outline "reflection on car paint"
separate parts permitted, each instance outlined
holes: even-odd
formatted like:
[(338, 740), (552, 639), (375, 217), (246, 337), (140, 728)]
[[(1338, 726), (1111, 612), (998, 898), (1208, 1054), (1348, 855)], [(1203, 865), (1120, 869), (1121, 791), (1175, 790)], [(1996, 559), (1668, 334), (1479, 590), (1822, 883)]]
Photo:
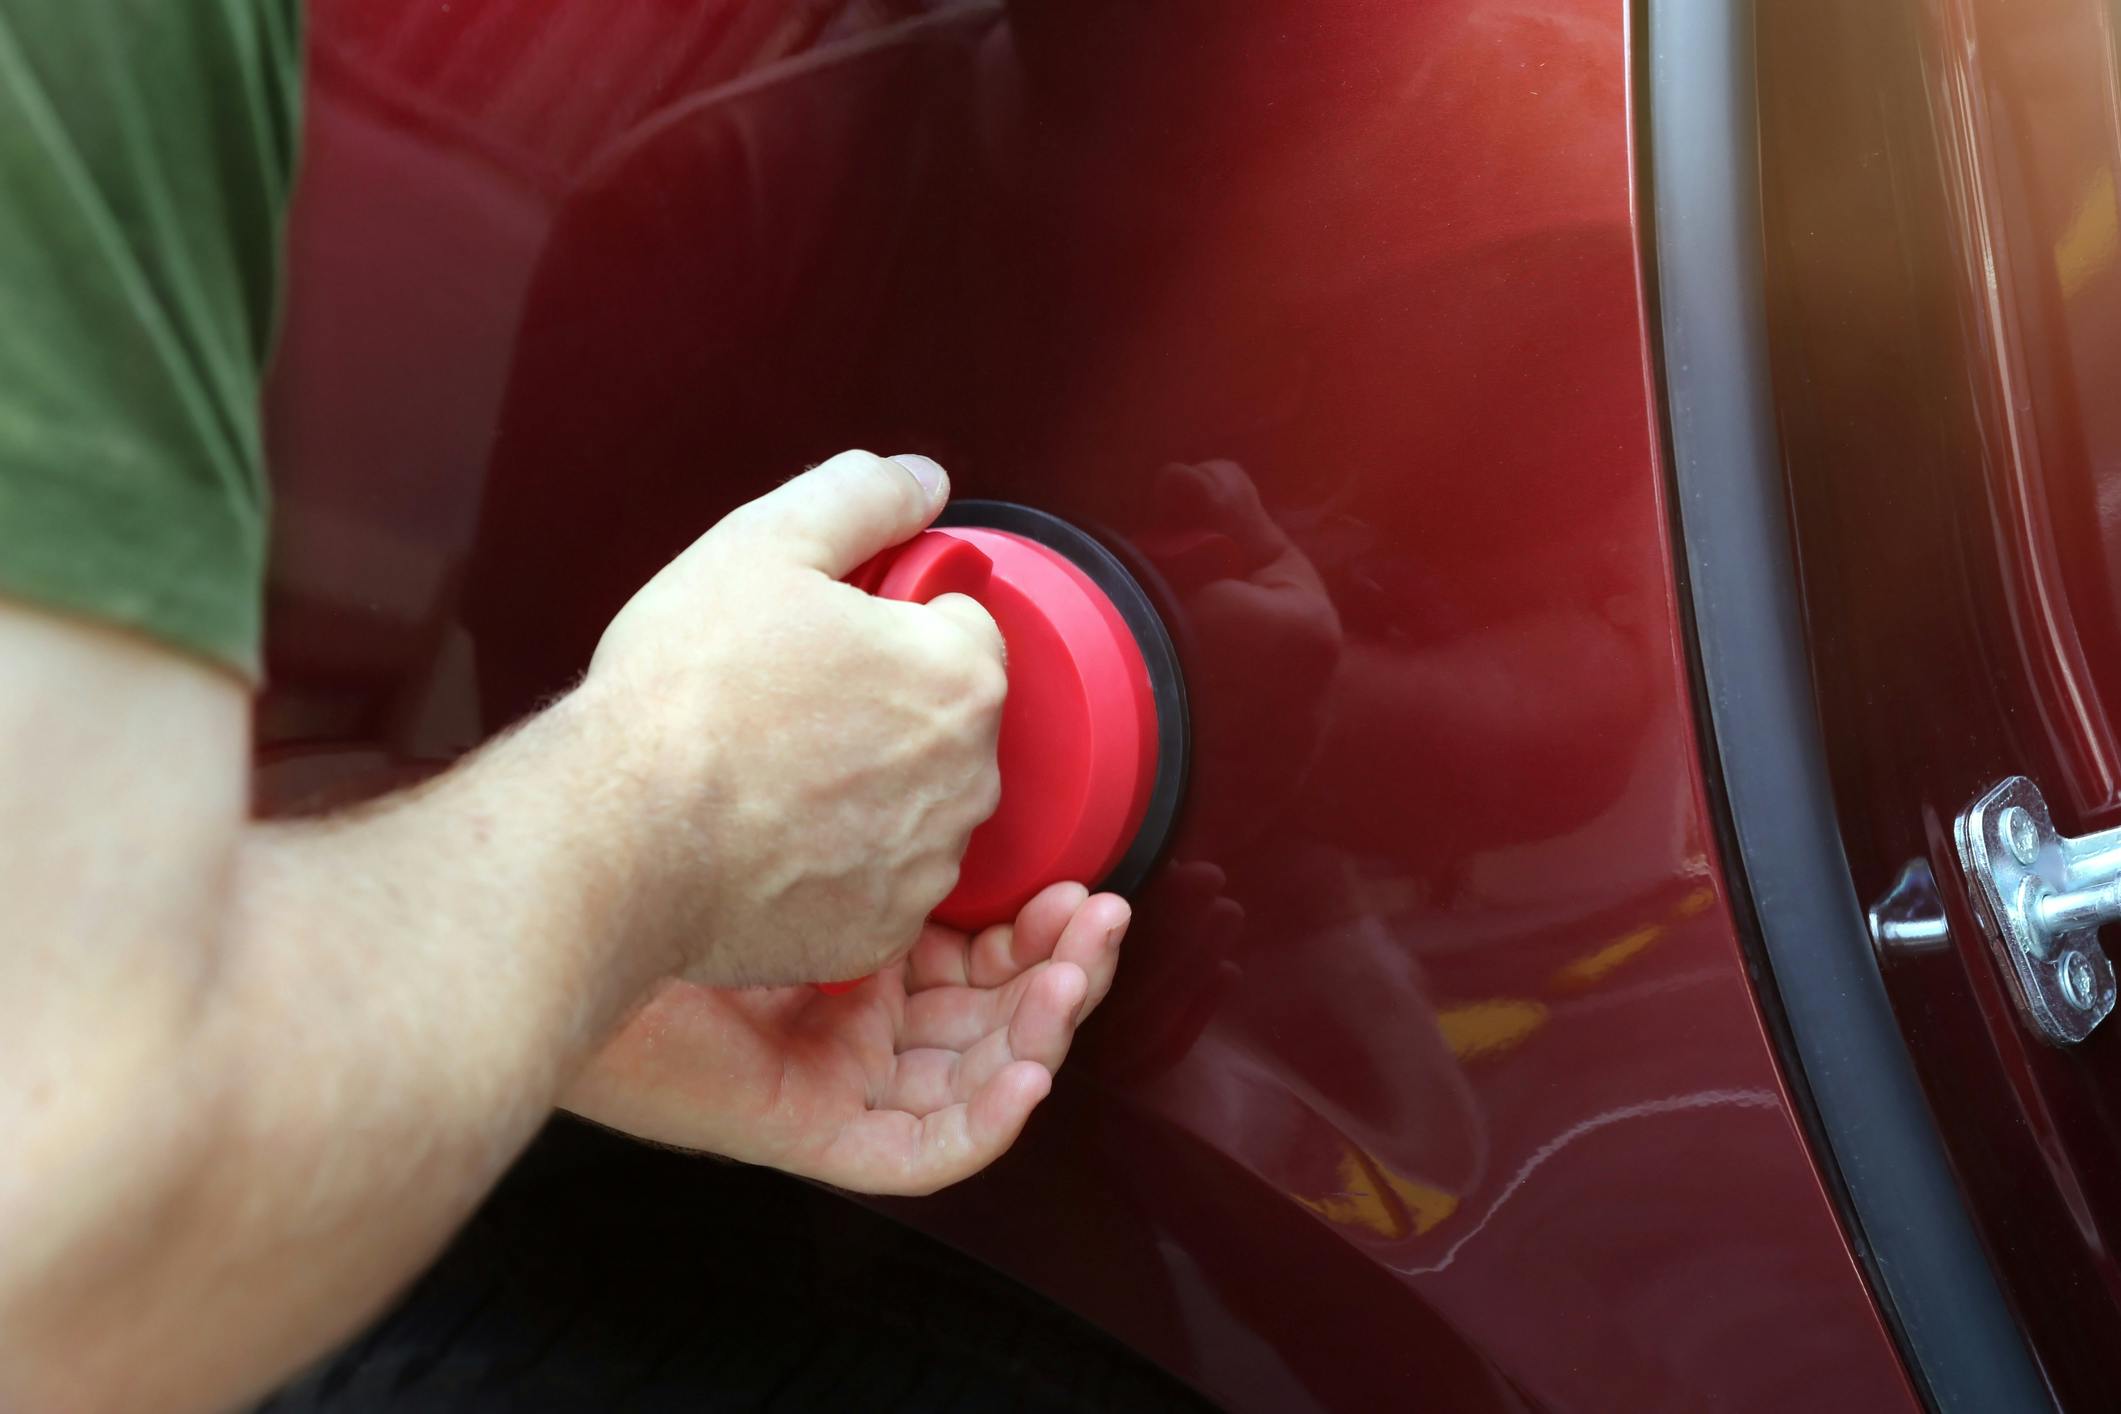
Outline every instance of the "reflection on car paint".
[(966, 494), (1032, 503), (1102, 533), (1161, 599), (1187, 671), (1198, 757), (1171, 856), (1143, 893), (1117, 987), (1016, 1153), (974, 1184), (896, 1210), (1043, 1288), (1237, 1409), (1381, 1408), (1418, 1388), (1446, 1409), (1786, 1408), (1830, 1387), (1865, 1409), (1912, 1405), (1781, 1091), (1711, 857), (1655, 463), (1630, 193), (1623, 6), (1591, 0), (1316, 4), (660, 5), (591, 0), (446, 17), (423, 5), (320, 2), (289, 321), (270, 411), (287, 525), (276, 562), (261, 788), (449, 756), (565, 688), (631, 588), (724, 510), (842, 445), (934, 455)]

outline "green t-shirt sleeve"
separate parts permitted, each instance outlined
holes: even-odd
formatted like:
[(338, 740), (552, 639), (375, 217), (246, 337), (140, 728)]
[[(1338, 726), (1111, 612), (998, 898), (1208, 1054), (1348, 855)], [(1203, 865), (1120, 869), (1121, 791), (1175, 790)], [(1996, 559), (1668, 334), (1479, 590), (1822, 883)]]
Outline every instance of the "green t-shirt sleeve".
[(258, 398), (274, 325), (281, 228), (293, 166), (300, 84), (299, 0), (0, 0), (0, 594), (132, 628), (253, 677), (258, 673), (267, 512)]

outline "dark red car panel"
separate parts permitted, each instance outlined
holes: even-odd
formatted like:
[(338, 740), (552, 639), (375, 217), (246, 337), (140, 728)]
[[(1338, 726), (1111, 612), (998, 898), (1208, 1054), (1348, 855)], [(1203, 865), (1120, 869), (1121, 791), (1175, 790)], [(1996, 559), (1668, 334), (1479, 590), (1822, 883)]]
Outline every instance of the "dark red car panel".
[[(981, 1180), (895, 1210), (1054, 1295), (1234, 1408), (1909, 1409), (1914, 1399), (1821, 1186), (1763, 1031), (1710, 843), (1656, 459), (1630, 175), (1626, 7), (1615, 0), (1007, 5), (563, 3), (455, 6), (318, 0), (288, 319), (269, 411), (280, 509), (258, 789), (280, 809), (343, 798), (433, 770), (568, 684), (626, 594), (729, 506), (843, 445), (934, 454), (966, 494), (1024, 501), (1103, 532), (1162, 597), (1193, 695), (1197, 759), (1173, 854), (1143, 894), (1120, 983), (1018, 1150)], [(1230, 561), (1172, 552), (1205, 534), (1237, 547)]]
[(1910, 860), (1931, 865), (1955, 942), (1950, 950), (1888, 959), (1885, 978), (1973, 1213), (2049, 1379), (2068, 1407), (2114, 1408), (2121, 1394), (2110, 1353), (2121, 1338), (2121, 1271), (2113, 1252), (2121, 1211), (2120, 1050), (2111, 1024), (2068, 1050), (2042, 1044), (2018, 1017), (1962, 887), (1952, 820), (2000, 778), (2021, 773), (2037, 781), (2070, 834), (2121, 824), (2114, 707), (2121, 702), (2121, 406), (2113, 380), (2121, 348), (2121, 282), (2114, 9), (2091, 0), (2025, 5), (1996, 0), (1844, 5), (1811, 0), (1761, 9), (1767, 263), (1775, 372), (1824, 718), (1850, 865), (1863, 898), (1878, 899)]

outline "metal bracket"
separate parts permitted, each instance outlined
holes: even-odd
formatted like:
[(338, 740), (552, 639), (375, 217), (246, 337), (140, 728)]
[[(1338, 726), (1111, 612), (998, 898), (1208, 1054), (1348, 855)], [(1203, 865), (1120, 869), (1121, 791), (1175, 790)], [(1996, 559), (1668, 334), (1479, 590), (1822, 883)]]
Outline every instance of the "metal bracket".
[(2116, 974), (2096, 935), (2101, 924), (2121, 919), (2121, 828), (2072, 838), (2056, 831), (2041, 791), (2025, 777), (2010, 777), (1991, 789), (1960, 814), (1955, 825), (1956, 846), (1980, 923), (2010, 982), (2022, 1018), (2043, 1038), (2058, 1045), (2081, 1043), (2115, 1007)]
[(1867, 909), (1867, 922), (1882, 966), (1931, 954), (1948, 953), (1953, 949), (1951, 933), (1931, 868), (1927, 860), (1915, 859), (1904, 865), (1888, 892)]

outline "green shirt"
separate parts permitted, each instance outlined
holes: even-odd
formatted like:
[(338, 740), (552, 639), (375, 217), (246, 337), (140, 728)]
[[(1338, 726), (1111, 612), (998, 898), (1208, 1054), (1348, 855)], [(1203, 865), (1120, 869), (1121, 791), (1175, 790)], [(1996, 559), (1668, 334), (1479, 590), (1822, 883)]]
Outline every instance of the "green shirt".
[(131, 628), (255, 678), (258, 670), (267, 513), (258, 401), (274, 323), (279, 243), (297, 136), (300, 75), (299, 0), (0, 0), (0, 594)]

